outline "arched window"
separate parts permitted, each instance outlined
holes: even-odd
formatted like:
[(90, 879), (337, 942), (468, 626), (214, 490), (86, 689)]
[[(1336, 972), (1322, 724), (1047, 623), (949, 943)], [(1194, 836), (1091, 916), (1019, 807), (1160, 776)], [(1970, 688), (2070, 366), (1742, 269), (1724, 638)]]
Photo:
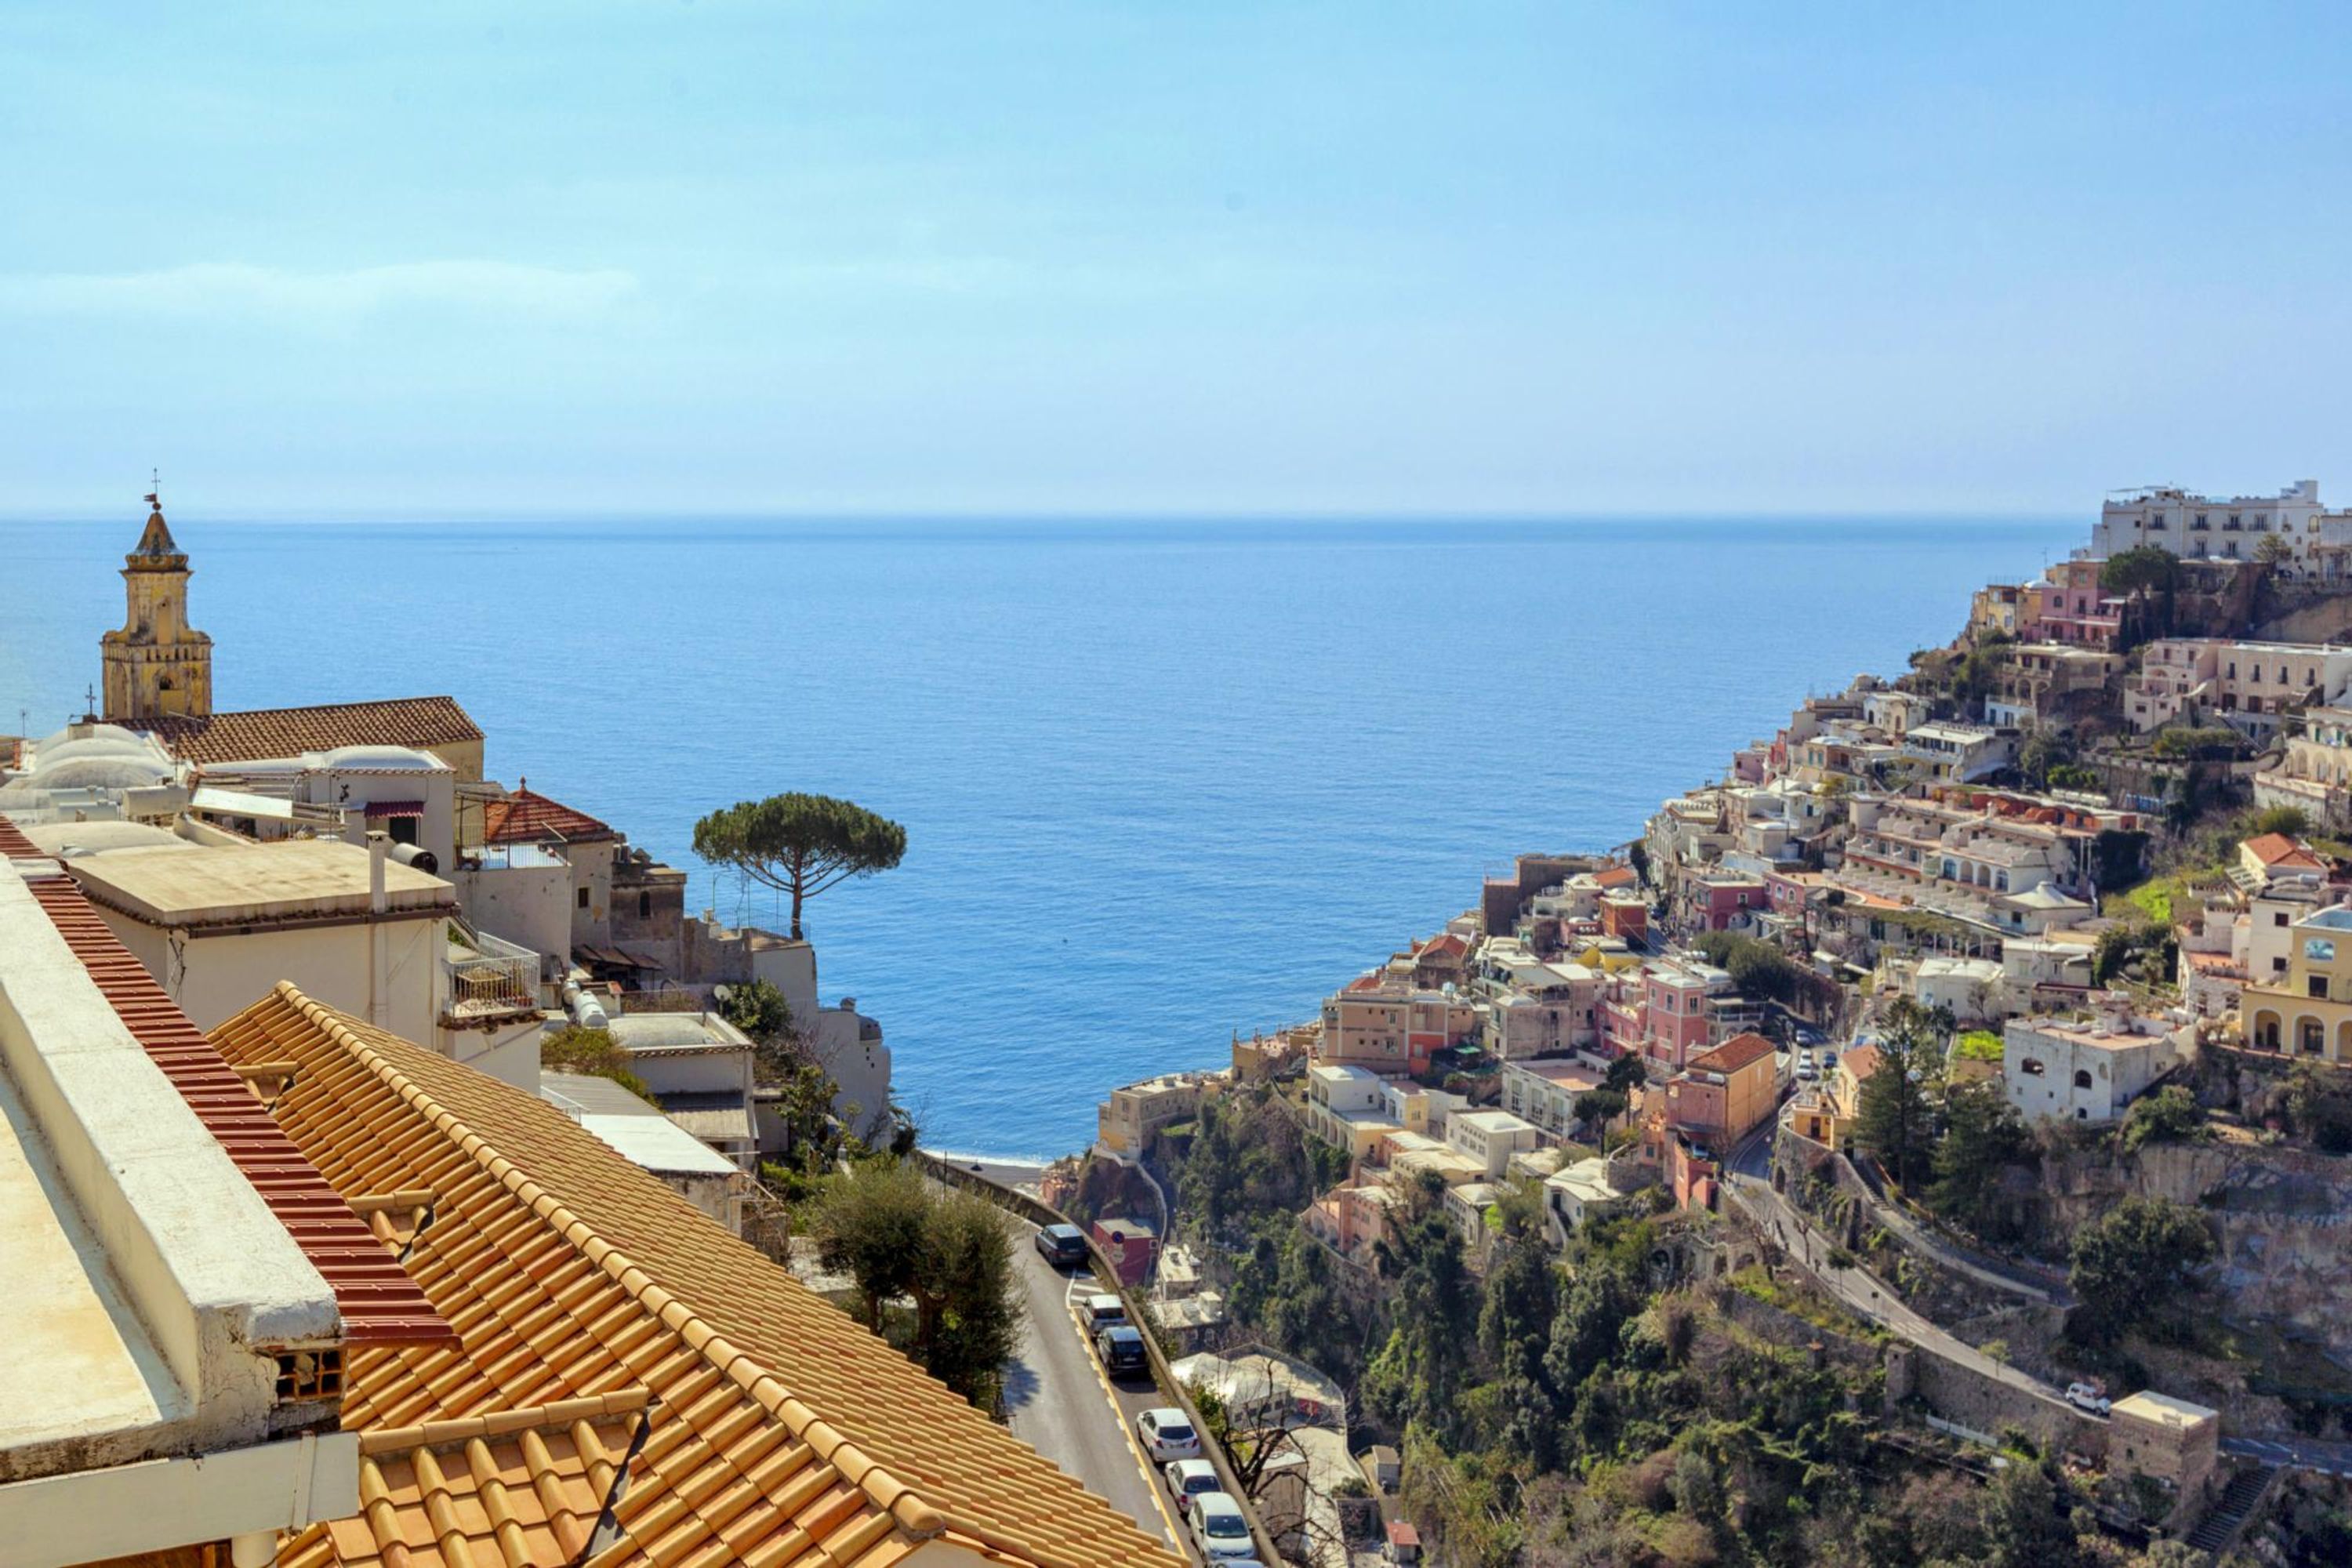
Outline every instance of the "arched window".
[(2079, 1090), (2089, 1090), (2093, 1086), (2093, 1079), (2090, 1071), (2078, 1069), (2074, 1073), (2073, 1079), (2074, 1088)]
[(2298, 1048), (2305, 1055), (2323, 1055), (2325, 1044), (2325, 1026), (2318, 1019), (2305, 1017), (2298, 1022)]

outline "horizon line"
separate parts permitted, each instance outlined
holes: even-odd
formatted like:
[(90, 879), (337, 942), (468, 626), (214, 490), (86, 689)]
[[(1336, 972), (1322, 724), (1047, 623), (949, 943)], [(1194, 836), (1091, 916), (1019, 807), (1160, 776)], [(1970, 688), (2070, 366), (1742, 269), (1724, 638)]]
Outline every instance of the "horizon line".
[[(2084, 521), (2075, 511), (1964, 509), (1761, 508), (1746, 510), (961, 510), (870, 509), (759, 510), (723, 509), (666, 511), (651, 510), (507, 510), (427, 508), (404, 512), (265, 510), (241, 513), (177, 510), (167, 500), (162, 509), (176, 521), (209, 526), (497, 524), (666, 523), (1081, 525), (1186, 524), (1313, 526), (1350, 525), (1524, 526), (1639, 523), (1875, 523), (1908, 521), (2015, 524)], [(46, 511), (0, 508), (0, 525), (110, 526), (141, 515), (135, 507), (117, 511)]]

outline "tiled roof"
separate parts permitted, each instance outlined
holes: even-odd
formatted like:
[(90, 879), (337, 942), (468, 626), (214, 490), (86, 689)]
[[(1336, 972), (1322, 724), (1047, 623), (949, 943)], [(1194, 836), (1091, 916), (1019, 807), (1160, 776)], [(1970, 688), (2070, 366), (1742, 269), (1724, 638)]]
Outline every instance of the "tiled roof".
[(1688, 1069), (1727, 1073), (1735, 1072), (1773, 1054), (1775, 1047), (1770, 1040), (1755, 1033), (1743, 1033), (1727, 1039), (1724, 1044), (1689, 1059), (1685, 1065)]
[[(28, 877), (28, 889), (133, 1038), (144, 1048), (332, 1289), (346, 1345), (445, 1342), (452, 1334), (409, 1278), (389, 1261), (375, 1237), (271, 1119), (262, 1100), (120, 942), (68, 876)], [(7, 819), (0, 816), (0, 856), (25, 861), (38, 857), (39, 850)]]
[[(456, 1345), (358, 1352), (348, 1361), (344, 1423), (382, 1444), (360, 1521), (307, 1530), (280, 1551), (287, 1568), (383, 1562), (388, 1564), (751, 1564), (755, 1568), (887, 1568), (940, 1535), (993, 1563), (1052, 1568), (1175, 1568), (1178, 1560), (1117, 1512), (677, 1195), (541, 1100), (313, 1002), (285, 984), (214, 1033), (231, 1061), (298, 1064), (276, 1112), (291, 1137), (344, 1194), (432, 1191), (432, 1217), (408, 1242), (403, 1265), (458, 1332)], [(611, 1500), (593, 1553), (541, 1554), (532, 1534), (602, 1498)], [(566, 1402), (644, 1389), (650, 1400), (637, 1415), (568, 1416)], [(618, 1452), (628, 1442), (617, 1498), (599, 1489), (596, 1451)], [(477, 1417), (498, 1428), (470, 1435), (441, 1424)], [(514, 1516), (515, 1531), (499, 1523), (494, 1489)]]
[(482, 742), (482, 732), (452, 697), (437, 696), (297, 708), (223, 712), (198, 717), (158, 717), (129, 724), (153, 733), (177, 758), (202, 764), (216, 764), (289, 756), (352, 745), (383, 745), (428, 750), (438, 745)]
[(2244, 847), (2265, 867), (2286, 865), (2305, 868), (2324, 868), (2323, 863), (2292, 838), (2278, 833), (2268, 833), (2244, 841)]
[(1879, 1047), (1874, 1045), (1862, 1045), (1844, 1053), (1840, 1060), (1840, 1066), (1847, 1075), (1858, 1083), (1873, 1075), (1880, 1066), (1883, 1058)]
[(484, 842), (490, 844), (524, 843), (566, 843), (614, 838), (617, 836), (607, 824), (529, 789), (520, 787), (509, 795), (489, 802), (485, 808)]

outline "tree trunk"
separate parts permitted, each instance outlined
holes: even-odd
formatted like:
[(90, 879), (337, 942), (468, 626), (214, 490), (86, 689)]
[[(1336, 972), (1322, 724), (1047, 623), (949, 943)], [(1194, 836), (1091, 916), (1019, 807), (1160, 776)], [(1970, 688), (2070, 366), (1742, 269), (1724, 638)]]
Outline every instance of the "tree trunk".
[(794, 941), (803, 940), (802, 911), (805, 884), (805, 879), (796, 874), (793, 879), (790, 935)]

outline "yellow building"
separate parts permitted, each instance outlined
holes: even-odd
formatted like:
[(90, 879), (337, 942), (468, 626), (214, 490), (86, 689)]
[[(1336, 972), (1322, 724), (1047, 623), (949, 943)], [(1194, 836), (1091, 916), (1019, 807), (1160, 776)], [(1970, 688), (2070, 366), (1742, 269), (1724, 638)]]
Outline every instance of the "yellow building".
[(211, 638), (187, 625), (188, 558), (174, 542), (159, 506), (154, 504), (136, 548), (125, 558), (126, 622), (102, 637), (104, 720), (128, 724), (160, 718), (202, 717), (210, 713), (212, 701)]
[(2352, 1060), (2352, 910), (2338, 907), (2320, 910), (2293, 924), (2286, 973), (2265, 983), (2248, 983), (2243, 988), (2241, 1008), (2248, 1048), (2316, 1058), (2340, 1064)]

